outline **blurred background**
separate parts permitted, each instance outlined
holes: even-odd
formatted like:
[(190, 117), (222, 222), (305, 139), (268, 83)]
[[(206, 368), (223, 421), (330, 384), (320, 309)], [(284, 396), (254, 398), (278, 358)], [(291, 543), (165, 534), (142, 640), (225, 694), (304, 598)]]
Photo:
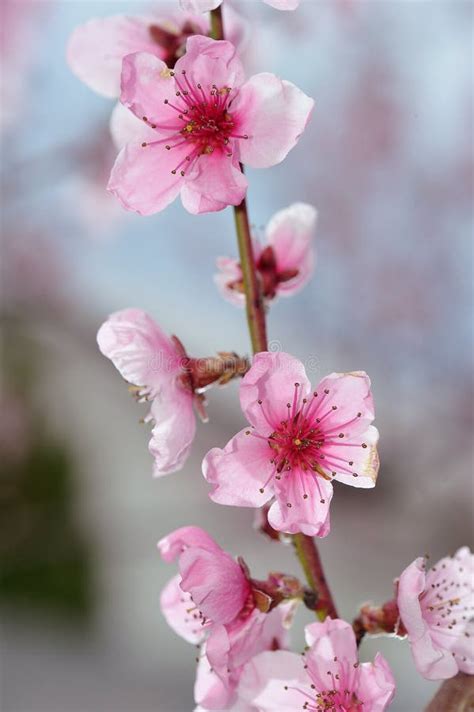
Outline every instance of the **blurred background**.
[[(244, 313), (220, 299), (212, 280), (217, 255), (236, 255), (232, 211), (193, 218), (177, 202), (163, 213), (147, 218), (124, 212), (104, 189), (115, 154), (107, 126), (114, 103), (96, 95), (73, 76), (64, 59), (70, 31), (95, 15), (175, 10), (175, 3), (2, 0), (2, 232), (1, 255), (2, 374), (0, 444), (0, 517), (1, 711), (6, 712), (186, 712), (191, 709), (195, 651), (168, 629), (159, 611), (159, 591), (176, 570), (160, 561), (155, 544), (169, 530), (190, 523), (206, 527), (230, 552), (243, 555), (258, 578), (272, 568), (299, 574), (291, 549), (272, 543), (252, 530), (254, 511), (211, 505), (199, 467), (209, 447), (225, 444), (242, 424), (235, 383), (209, 394), (210, 423), (200, 428), (185, 470), (158, 481), (152, 481), (147, 428), (137, 422), (146, 412), (132, 400), (114, 367), (99, 354), (94, 338), (98, 327), (111, 311), (130, 306), (146, 309), (195, 356), (226, 350), (249, 353)], [(317, 100), (315, 114), (302, 140), (284, 163), (267, 171), (250, 171), (249, 209), (255, 226), (262, 226), (275, 211), (301, 199), (319, 208), (316, 277), (300, 295), (274, 304), (268, 320), (272, 347), (286, 349), (310, 364), (312, 381), (331, 371), (365, 369), (373, 380), (382, 465), (376, 489), (367, 492), (338, 486), (332, 507), (332, 533), (319, 546), (342, 614), (350, 620), (361, 601), (389, 599), (394, 577), (417, 556), (428, 552), (434, 561), (471, 540), (472, 530), (472, 290), (472, 2), (308, 0), (295, 13), (280, 13), (255, 0), (234, 4), (253, 31), (243, 57), (249, 72), (272, 71), (294, 82)], [(393, 711), (420, 711), (438, 687), (416, 675), (407, 644), (389, 639), (364, 643), (360, 652), (367, 660), (380, 648), (394, 669), (399, 688)], [(303, 646), (301, 625), (292, 636), (297, 651)]]

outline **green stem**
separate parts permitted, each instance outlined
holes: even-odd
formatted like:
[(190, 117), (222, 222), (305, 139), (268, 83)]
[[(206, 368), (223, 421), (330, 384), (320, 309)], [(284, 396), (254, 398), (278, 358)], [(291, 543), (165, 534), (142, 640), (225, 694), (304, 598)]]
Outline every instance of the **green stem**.
[(246, 200), (244, 199), (241, 204), (234, 208), (234, 215), (243, 280), (244, 291), (246, 298), (246, 314), (253, 352), (266, 351), (268, 347), (267, 342), (265, 308), (255, 265)]
[(318, 598), (316, 614), (322, 621), (328, 616), (332, 618), (338, 618), (337, 610), (329, 587), (325, 577), (322, 564), (319, 553), (313, 538), (300, 533), (292, 536), (294, 548), (305, 573), (308, 583), (312, 589), (318, 594)]
[(224, 40), (224, 30), (222, 12), (222, 6), (218, 6), (215, 10), (212, 10), (210, 14), (211, 36), (214, 40)]
[[(247, 206), (245, 198), (241, 204), (234, 208), (234, 214), (240, 261), (243, 277), (243, 284), (246, 300), (246, 310), (248, 327), (254, 354), (268, 349), (266, 329), (265, 307), (255, 264)], [(295, 550), (305, 574), (308, 584), (318, 597), (318, 606), (317, 615), (322, 621), (328, 614), (333, 618), (337, 617), (337, 611), (324, 575), (320, 558), (314, 539), (303, 534), (297, 534), (292, 537)], [(217, 40), (224, 39), (224, 33), (221, 6), (211, 12), (211, 36)]]

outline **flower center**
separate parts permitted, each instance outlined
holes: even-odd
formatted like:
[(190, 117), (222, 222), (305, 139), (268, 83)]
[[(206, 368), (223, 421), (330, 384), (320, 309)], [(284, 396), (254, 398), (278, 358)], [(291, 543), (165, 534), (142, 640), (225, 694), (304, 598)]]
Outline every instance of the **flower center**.
[[(275, 468), (260, 490), (263, 495), (266, 487), (273, 478), (280, 480), (284, 477), (292, 477), (298, 479), (298, 488), (304, 500), (308, 498), (307, 490), (309, 478), (315, 483), (321, 497), (321, 504), (325, 503), (319, 482), (319, 476), (331, 482), (338, 472), (346, 473), (356, 478), (360, 475), (353, 470), (354, 462), (351, 448), (368, 448), (367, 443), (347, 442), (343, 429), (361, 417), (362, 413), (358, 412), (347, 422), (335, 422), (329, 418), (339, 409), (337, 405), (331, 405), (325, 400), (330, 392), (328, 388), (319, 393), (315, 391), (310, 398), (300, 397), (300, 383), (295, 383), (292, 402), (287, 402), (287, 417), (277, 423), (268, 404), (258, 401), (265, 419), (272, 430), (270, 435), (258, 434), (253, 428), (245, 433), (266, 441), (270, 449), (270, 461)], [(340, 454), (341, 447), (348, 452), (347, 459)], [(287, 502), (287, 507), (293, 507), (293, 502)]]
[[(173, 100), (165, 99), (164, 103), (176, 116), (176, 122), (169, 125), (170, 137), (159, 141), (142, 143), (143, 148), (161, 143), (165, 143), (165, 149), (169, 151), (188, 143), (190, 147), (189, 153), (176, 166), (171, 172), (173, 174), (180, 173), (183, 178), (200, 156), (207, 155), (219, 151), (229, 158), (233, 156), (231, 140), (249, 139), (247, 135), (238, 134), (238, 120), (231, 112), (231, 106), (236, 94), (231, 87), (212, 84), (205, 88), (201, 83), (195, 84), (189, 80), (185, 70), (181, 70), (180, 77), (173, 71), (168, 72), (175, 79), (176, 91)], [(142, 118), (151, 128), (158, 128), (154, 124), (148, 121), (147, 117)]]
[[(321, 448), (324, 444), (324, 435), (317, 423), (310, 418), (305, 417), (304, 407), (293, 416), (289, 413), (289, 418), (281, 422), (280, 426), (269, 436), (268, 443), (274, 452), (274, 460), (279, 475), (284, 469), (288, 471), (294, 468), (300, 468), (304, 471), (310, 470), (317, 471)], [(290, 412), (291, 406), (288, 402), (287, 407)]]

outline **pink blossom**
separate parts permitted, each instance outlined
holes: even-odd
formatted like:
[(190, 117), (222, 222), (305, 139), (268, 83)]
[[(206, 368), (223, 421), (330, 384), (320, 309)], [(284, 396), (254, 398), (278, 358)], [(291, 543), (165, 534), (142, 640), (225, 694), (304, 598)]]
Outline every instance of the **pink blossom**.
[[(92, 19), (74, 30), (68, 42), (67, 59), (70, 67), (76, 76), (97, 93), (113, 98), (120, 96), (120, 81), (123, 57), (136, 52), (148, 52), (163, 60), (171, 69), (185, 52), (186, 40), (194, 34), (206, 35), (210, 30), (209, 17), (177, 12), (164, 17), (152, 14), (145, 16), (136, 16), (116, 15)], [(244, 23), (238, 14), (227, 6), (224, 11), (224, 20), (229, 40), (239, 46), (244, 40)]]
[(373, 663), (359, 663), (354, 632), (349, 624), (341, 620), (328, 618), (324, 623), (314, 623), (306, 627), (306, 638), (309, 649), (303, 656), (284, 651), (264, 652), (254, 658), (244, 669), (239, 686), (240, 695), (260, 712), (292, 712), (303, 709), (309, 712), (320, 712), (324, 710), (378, 712), (386, 710), (394, 696), (395, 684), (390, 668), (382, 655), (377, 654)]
[(398, 581), (398, 604), (401, 621), (407, 633), (417, 669), (426, 679), (435, 680), (450, 678), (460, 671), (474, 675), (474, 625), (472, 621), (474, 610), (474, 557), (466, 546), (457, 551), (454, 557), (445, 557), (426, 572), (425, 561), (422, 557), (417, 559), (404, 570)]
[[(313, 206), (303, 203), (296, 203), (276, 213), (269, 222), (265, 230), (266, 244), (260, 245), (254, 239), (253, 244), (255, 264), (260, 277), (264, 297), (268, 300), (280, 295), (289, 296), (299, 291), (309, 280), (313, 271), (315, 255), (312, 243), (317, 219), (317, 212)], [(220, 271), (215, 277), (216, 283), (225, 298), (237, 305), (244, 306), (243, 279), (242, 271), (238, 260), (220, 256), (216, 262)]]
[(254, 655), (263, 650), (279, 648), (285, 642), (285, 626), (288, 627), (292, 605), (280, 605), (269, 613), (262, 612), (256, 606), (250, 581), (245, 570), (203, 530), (197, 527), (184, 527), (163, 538), (158, 545), (163, 558), (167, 561), (179, 558), (180, 576), (171, 580), (162, 593), (161, 606), (166, 619), (175, 632), (189, 642), (204, 643), (196, 682), (195, 695), (197, 703), (205, 709), (226, 709), (235, 702), (235, 692), (243, 666)]
[(195, 701), (205, 710), (229, 710), (243, 712), (247, 705), (238, 693), (238, 686), (245, 664), (256, 655), (266, 650), (274, 650), (286, 647), (288, 643), (288, 629), (294, 612), (294, 603), (282, 603), (267, 614), (256, 609), (243, 621), (237, 621), (229, 625), (214, 628), (202, 649), (202, 655), (198, 667), (195, 686)]
[(195, 418), (193, 405), (198, 397), (183, 370), (183, 352), (178, 341), (165, 335), (149, 315), (138, 309), (127, 309), (112, 314), (99, 330), (97, 338), (100, 351), (111, 360), (124, 379), (134, 386), (133, 390), (140, 401), (151, 401), (150, 413), (144, 420), (154, 423), (149, 448), (154, 458), (154, 476), (158, 477), (181, 469), (188, 456), (195, 433)]
[(254, 357), (252, 366), (241, 383), (240, 392), (241, 407), (250, 424), (231, 439), (224, 449), (215, 448), (209, 451), (203, 461), (203, 475), (212, 486), (211, 499), (217, 503), (238, 506), (259, 507), (275, 497), (268, 514), (269, 523), (276, 530), (288, 533), (302, 532), (309, 535), (324, 536), (329, 532), (329, 507), (333, 492), (332, 479), (358, 487), (369, 488), (375, 485), (379, 462), (376, 447), (379, 432), (371, 424), (374, 418), (374, 408), (369, 379), (365, 372), (334, 373), (324, 378), (313, 393), (302, 363), (289, 354), (262, 352)]
[(296, 143), (310, 117), (314, 102), (294, 85), (267, 73), (257, 74), (245, 82), (242, 65), (232, 44), (225, 41), (215, 41), (203, 36), (193, 36), (187, 40), (186, 53), (176, 64), (174, 71), (170, 71), (164, 62), (149, 53), (130, 54), (123, 60), (121, 101), (139, 120), (134, 140), (130, 140), (121, 151), (112, 170), (108, 188), (121, 202), (125, 208), (146, 215), (161, 211), (180, 194), (184, 207), (193, 214), (216, 211), (241, 202), (247, 190), (247, 181), (240, 168), (240, 162), (255, 167), (268, 167), (281, 162)]
[[(222, 4), (222, 0), (180, 0), (180, 5), (183, 10), (195, 13), (203, 13), (212, 11)], [(289, 11), (294, 10), (299, 6), (300, 0), (264, 0), (265, 3), (279, 10)]]

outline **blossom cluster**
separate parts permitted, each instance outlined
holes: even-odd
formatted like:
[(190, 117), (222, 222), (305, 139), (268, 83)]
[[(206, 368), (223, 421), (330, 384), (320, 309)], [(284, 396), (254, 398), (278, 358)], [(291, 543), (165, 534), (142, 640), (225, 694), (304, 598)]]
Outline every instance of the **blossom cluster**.
[[(395, 680), (388, 664), (379, 652), (372, 663), (358, 661), (357, 646), (363, 635), (381, 632), (408, 639), (418, 671), (428, 679), (446, 679), (461, 671), (473, 674), (474, 557), (466, 547), (427, 571), (425, 559), (417, 559), (396, 579), (394, 599), (381, 608), (366, 605), (352, 624), (328, 614), (314, 581), (310, 589), (288, 574), (271, 571), (265, 580), (254, 579), (243, 558), (234, 559), (202, 528), (187, 525), (162, 538), (157, 546), (165, 562), (178, 561), (179, 571), (161, 592), (161, 610), (173, 631), (200, 650), (195, 689), (196, 711), (279, 712), (286, 710), (384, 712), (395, 695)], [(119, 101), (111, 116), (111, 134), (120, 151), (111, 171), (108, 189), (126, 209), (146, 216), (163, 210), (179, 196), (185, 209), (194, 215), (245, 205), (248, 182), (242, 167), (267, 168), (282, 162), (298, 142), (312, 114), (314, 101), (293, 83), (266, 72), (247, 78), (241, 57), (246, 35), (242, 19), (226, 6), (221, 16), (220, 0), (180, 0), (183, 13), (170, 16), (112, 17), (92, 20), (72, 33), (67, 56), (74, 73), (94, 90)], [(153, 458), (153, 474), (158, 477), (179, 471), (186, 464), (196, 432), (196, 414), (206, 423), (205, 393), (209, 387), (240, 378), (240, 407), (248, 423), (225, 446), (212, 448), (203, 458), (202, 471), (213, 503), (261, 510), (265, 530), (278, 540), (328, 536), (330, 529), (330, 505), (340, 483), (364, 489), (375, 487), (379, 468), (374, 400), (366, 372), (331, 373), (312, 385), (300, 360), (289, 353), (259, 350), (250, 361), (228, 350), (200, 359), (190, 356), (179, 337), (167, 335), (148, 313), (132, 307), (112, 314), (98, 330), (99, 350), (110, 359), (138, 400), (151, 403), (144, 421), (153, 425), (148, 448)], [(248, 271), (256, 278), (261, 316), (278, 296), (292, 296), (307, 284), (314, 270), (317, 211), (311, 204), (296, 202), (275, 212), (261, 238), (256, 230), (248, 234), (249, 255), (218, 258), (215, 281), (223, 297), (237, 306), (249, 306)], [(289, 631), (296, 607), (303, 604), (315, 611), (321, 620), (305, 627), (306, 650), (302, 656), (290, 651)], [(210, 38), (212, 21), (201, 13), (215, 11), (226, 29), (226, 40)], [(265, 0), (277, 10), (294, 10), (299, 0)]]

